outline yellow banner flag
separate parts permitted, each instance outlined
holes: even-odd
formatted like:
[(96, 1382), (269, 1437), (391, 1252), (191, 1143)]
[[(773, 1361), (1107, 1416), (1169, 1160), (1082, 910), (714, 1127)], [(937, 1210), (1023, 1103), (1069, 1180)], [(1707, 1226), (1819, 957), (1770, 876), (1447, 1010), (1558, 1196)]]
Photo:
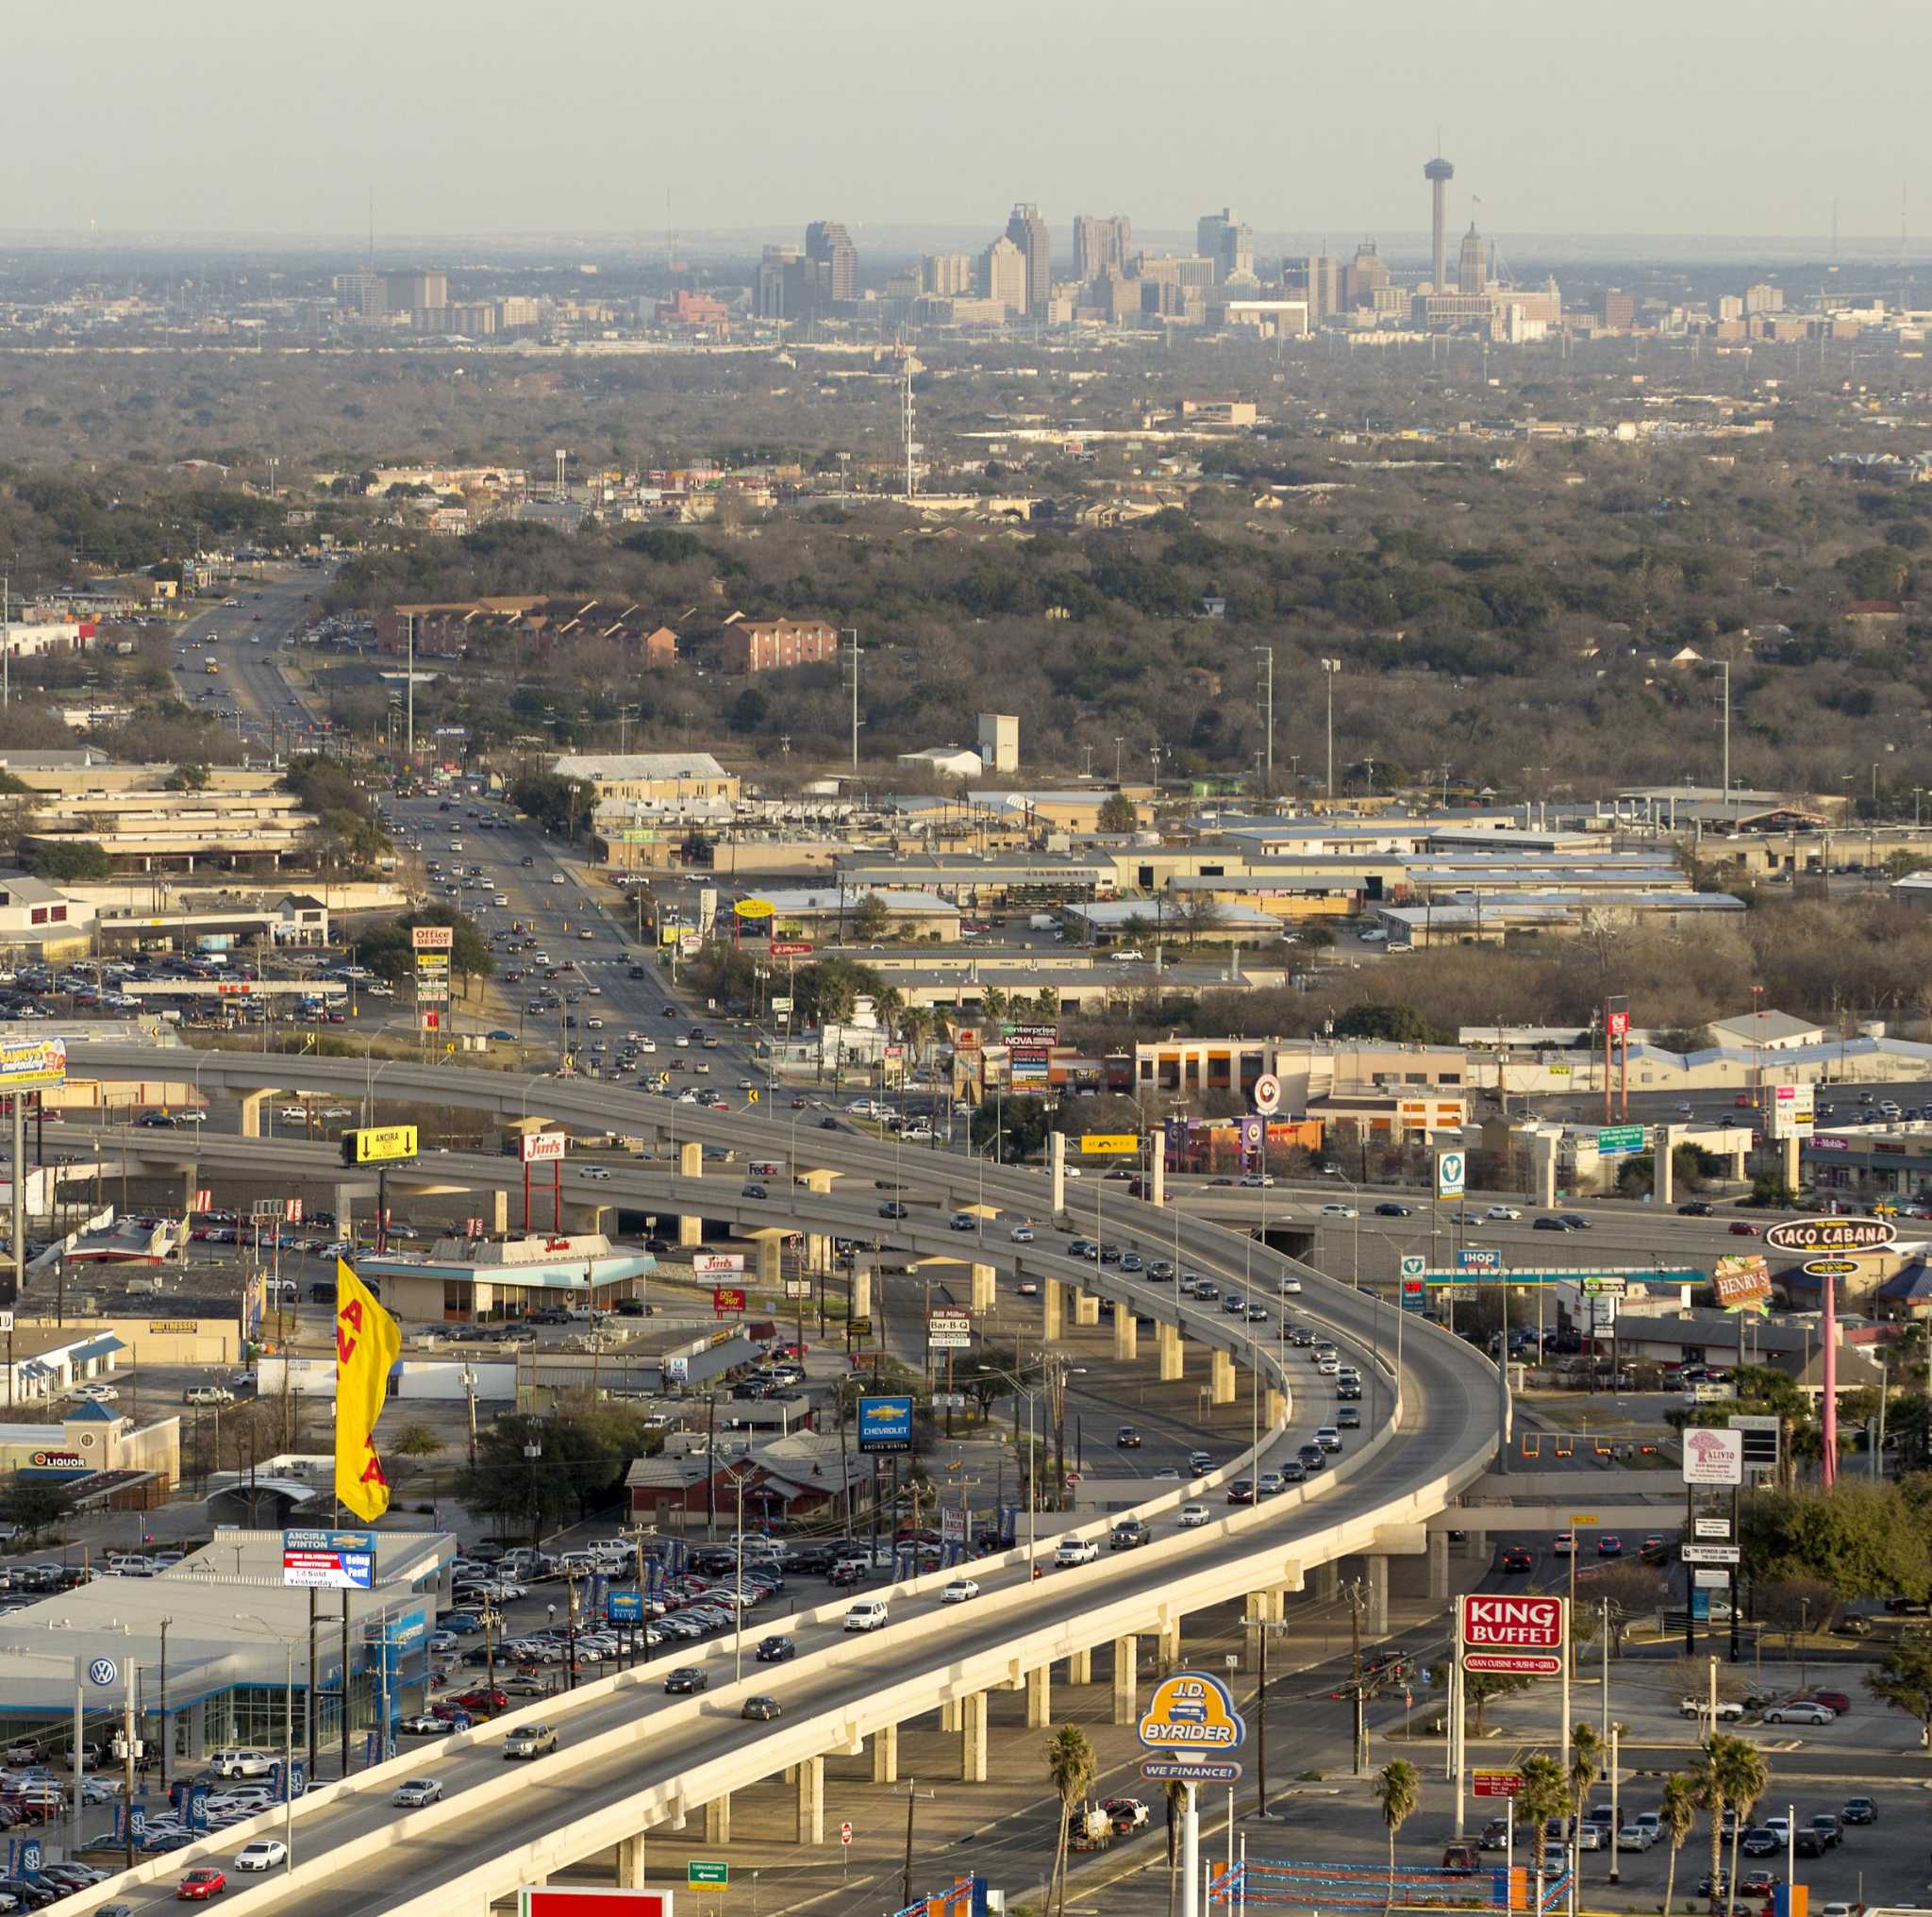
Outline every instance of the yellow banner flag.
[(397, 1324), (345, 1261), (338, 1258), (336, 1331), (338, 1352), (335, 1491), (336, 1499), (367, 1523), (379, 1519), (389, 1508), (390, 1491), (375, 1444), (375, 1430), (385, 1403), (390, 1372), (400, 1353), (401, 1340)]

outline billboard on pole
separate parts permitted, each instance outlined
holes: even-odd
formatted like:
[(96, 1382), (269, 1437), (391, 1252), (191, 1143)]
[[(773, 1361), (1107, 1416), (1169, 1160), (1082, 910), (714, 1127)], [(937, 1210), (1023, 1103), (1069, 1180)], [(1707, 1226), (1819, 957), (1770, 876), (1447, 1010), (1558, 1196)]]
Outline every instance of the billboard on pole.
[(1468, 1592), (1458, 1603), (1458, 1631), (1465, 1670), (1526, 1676), (1559, 1675), (1563, 1667), (1566, 1601), (1560, 1597)]

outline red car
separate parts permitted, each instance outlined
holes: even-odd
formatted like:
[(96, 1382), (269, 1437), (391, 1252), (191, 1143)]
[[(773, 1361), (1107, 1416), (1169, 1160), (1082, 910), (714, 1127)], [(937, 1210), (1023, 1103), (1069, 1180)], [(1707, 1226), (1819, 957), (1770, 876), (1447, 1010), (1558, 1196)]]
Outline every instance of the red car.
[(1729, 1234), (1735, 1236), (1756, 1238), (1760, 1235), (1759, 1228), (1757, 1225), (1744, 1221), (1733, 1221), (1729, 1226)]
[(217, 1868), (206, 1867), (190, 1871), (179, 1882), (175, 1895), (178, 1901), (206, 1901), (225, 1892), (227, 1885), (224, 1873)]
[(1833, 1690), (1814, 1690), (1803, 1693), (1807, 1699), (1814, 1700), (1831, 1709), (1840, 1716), (1848, 1714), (1851, 1708), (1851, 1700), (1847, 1693)]

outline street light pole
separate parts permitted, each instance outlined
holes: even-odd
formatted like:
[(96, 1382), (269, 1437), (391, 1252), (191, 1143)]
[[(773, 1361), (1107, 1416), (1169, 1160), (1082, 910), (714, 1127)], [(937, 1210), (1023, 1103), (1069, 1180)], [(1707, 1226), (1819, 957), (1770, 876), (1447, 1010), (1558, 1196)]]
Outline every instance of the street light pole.
[(1326, 752), (1326, 797), (1332, 801), (1335, 794), (1334, 732), (1333, 690), (1335, 677), (1341, 670), (1341, 659), (1324, 657), (1320, 660), (1324, 672), (1326, 699), (1325, 733)]

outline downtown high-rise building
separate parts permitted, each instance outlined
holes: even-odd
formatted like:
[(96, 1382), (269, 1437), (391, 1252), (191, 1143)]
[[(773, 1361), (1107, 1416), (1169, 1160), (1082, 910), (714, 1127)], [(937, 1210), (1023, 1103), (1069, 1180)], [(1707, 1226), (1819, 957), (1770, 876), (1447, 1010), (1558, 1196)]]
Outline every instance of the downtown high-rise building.
[(1196, 254), (1214, 261), (1217, 283), (1237, 275), (1251, 275), (1253, 271), (1253, 229), (1241, 220), (1235, 208), (1225, 208), (1219, 212), (1203, 216), (1197, 222)]
[(1125, 215), (1101, 216), (1076, 214), (1073, 227), (1074, 241), (1074, 278), (1084, 283), (1095, 280), (1110, 270), (1123, 269), (1132, 254), (1132, 231), (1130, 219)]
[(926, 255), (922, 261), (920, 280), (921, 290), (925, 294), (948, 297), (971, 295), (974, 283), (974, 265), (971, 256), (958, 253)]
[(1036, 205), (1021, 202), (1014, 207), (1006, 230), (1006, 239), (1018, 248), (1024, 259), (1026, 293), (1024, 309), (1029, 313), (1044, 313), (1052, 291), (1049, 229)]
[(1486, 268), (1483, 244), (1473, 221), (1461, 242), (1458, 260), (1457, 292), (1464, 295), (1479, 295), (1485, 292), (1488, 278)]
[(823, 299), (833, 304), (846, 304), (858, 298), (857, 253), (846, 228), (838, 222), (814, 221), (806, 227), (805, 257), (821, 270), (815, 276)]
[(982, 256), (980, 293), (984, 298), (1001, 303), (1010, 314), (1025, 314), (1029, 309), (1029, 274), (1026, 255), (1010, 237), (1002, 236), (993, 241)]

